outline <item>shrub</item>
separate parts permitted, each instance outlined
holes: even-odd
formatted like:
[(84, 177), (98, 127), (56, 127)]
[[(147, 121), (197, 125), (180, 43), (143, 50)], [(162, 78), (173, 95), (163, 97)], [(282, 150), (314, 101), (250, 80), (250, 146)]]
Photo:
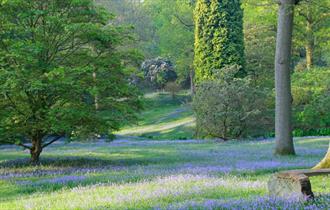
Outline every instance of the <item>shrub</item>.
[(263, 127), (267, 126), (267, 118), (265, 102), (266, 97), (263, 91), (261, 91), (253, 86), (249, 77), (243, 78), (234, 78), (240, 68), (237, 66), (228, 66), (215, 73), (216, 76), (214, 80), (204, 81), (199, 84), (197, 88), (196, 95), (194, 96), (193, 107), (196, 117), (197, 135), (200, 137), (215, 137), (224, 139), (235, 138), (240, 138), (254, 135), (258, 135), (259, 130), (264, 131)]
[(330, 133), (324, 131), (329, 131), (330, 127), (330, 68), (315, 68), (307, 71), (295, 72), (292, 77), (292, 89), (294, 109), (294, 114), (295, 128), (300, 135), (329, 135)]

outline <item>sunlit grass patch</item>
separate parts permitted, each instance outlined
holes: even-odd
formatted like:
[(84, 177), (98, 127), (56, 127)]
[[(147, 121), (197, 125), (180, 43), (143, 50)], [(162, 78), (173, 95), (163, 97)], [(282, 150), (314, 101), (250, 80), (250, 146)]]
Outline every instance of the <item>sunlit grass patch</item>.
[(73, 208), (84, 209), (105, 207), (110, 209), (125, 208), (148, 208), (157, 206), (165, 208), (170, 203), (183, 201), (189, 199), (209, 199), (222, 197), (224, 199), (233, 198), (250, 197), (254, 195), (260, 195), (265, 192), (264, 183), (258, 182), (240, 180), (236, 178), (217, 178), (205, 176), (183, 175), (172, 175), (174, 176), (162, 177), (149, 181), (144, 181), (136, 183), (95, 185), (87, 187), (76, 187), (72, 189), (63, 189), (60, 191), (49, 194), (39, 194), (38, 197), (23, 197), (19, 205), (4, 201), (3, 206), (14, 207), (18, 209), (29, 207), (41, 209), (68, 209)]
[(139, 122), (135, 125), (129, 126), (122, 129), (121, 131), (117, 132), (118, 135), (122, 135), (139, 136), (148, 139), (160, 140), (179, 139), (183, 140), (188, 139), (192, 139), (194, 135), (195, 120), (193, 116), (193, 113), (190, 102), (192, 97), (186, 92), (182, 92), (174, 99), (167, 93), (158, 93), (148, 94), (145, 96), (146, 100), (146, 109), (141, 113)]
[(313, 192), (317, 194), (323, 193), (327, 193), (330, 194), (330, 175), (323, 175), (325, 176), (320, 176), (310, 177), (310, 179), (312, 187)]

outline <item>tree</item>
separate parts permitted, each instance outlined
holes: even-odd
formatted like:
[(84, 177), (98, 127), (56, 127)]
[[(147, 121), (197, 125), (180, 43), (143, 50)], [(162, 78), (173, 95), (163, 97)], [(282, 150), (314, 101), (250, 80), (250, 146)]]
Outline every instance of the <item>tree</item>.
[(320, 62), (322, 53), (325, 49), (329, 47), (326, 40), (329, 40), (329, 29), (330, 25), (329, 21), (330, 15), (330, 1), (316, 1), (304, 0), (297, 8), (297, 14), (295, 20), (295, 28), (296, 32), (294, 35), (294, 40), (297, 47), (303, 48), (305, 52), (305, 56), (306, 60), (305, 63), (305, 67), (310, 70), (316, 62)]
[(242, 67), (242, 73), (245, 65), (244, 52), (243, 27), (243, 11), (241, 7), (241, 0), (235, 0), (228, 1), (220, 0), (198, 0), (196, 6), (194, 14), (195, 24), (195, 56), (194, 60), (195, 76), (197, 82), (207, 79), (211, 79), (213, 76), (213, 71), (218, 70), (228, 65), (238, 65)]
[(291, 84), (291, 79), (290, 77), (291, 73), (290, 69), (291, 63), (291, 54), (292, 36), (293, 28), (294, 6), (299, 2), (296, 0), (279, 0), (278, 26), (277, 31), (276, 49), (275, 60), (275, 82), (276, 98), (275, 129), (276, 141), (275, 154), (282, 155), (294, 155), (295, 153), (292, 135), (292, 107)]
[(124, 124), (135, 119), (135, 112), (140, 109), (140, 99), (135, 88), (128, 84), (122, 65), (122, 53), (117, 49), (127, 38), (121, 29), (108, 23), (111, 16), (101, 9), (94, 6), (92, 0), (70, 0), (64, 1), (42, 0), (17, 0), (13, 1), (3, 1), (0, 6), (0, 128), (1, 142), (18, 145), (30, 150), (32, 163), (38, 163), (42, 150), (62, 137), (75, 138), (109, 134)]

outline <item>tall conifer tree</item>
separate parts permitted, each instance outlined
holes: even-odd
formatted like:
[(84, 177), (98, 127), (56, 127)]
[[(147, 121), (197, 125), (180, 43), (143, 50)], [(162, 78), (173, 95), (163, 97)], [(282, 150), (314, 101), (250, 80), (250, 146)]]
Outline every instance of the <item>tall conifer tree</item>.
[(241, 7), (241, 0), (198, 0), (196, 6), (194, 15), (195, 23), (195, 55), (194, 62), (196, 74), (195, 77), (197, 82), (207, 79), (211, 79), (213, 71), (224, 67), (228, 65), (238, 65), (242, 67), (242, 72), (244, 72), (244, 48), (243, 25), (243, 11)]

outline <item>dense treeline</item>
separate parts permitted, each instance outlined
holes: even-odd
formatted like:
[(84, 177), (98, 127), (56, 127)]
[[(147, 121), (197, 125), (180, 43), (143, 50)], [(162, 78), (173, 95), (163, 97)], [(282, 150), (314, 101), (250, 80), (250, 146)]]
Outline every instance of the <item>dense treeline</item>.
[[(275, 45), (277, 26), (277, 4), (267, 0), (259, 1), (252, 0), (238, 1), (199, 1), (185, 0), (168, 1), (156, 0), (134, 1), (130, 0), (122, 1), (122, 5), (118, 7), (117, 1), (106, 1), (98, 0), (119, 16), (122, 23), (131, 24), (134, 28), (140, 49), (145, 58), (164, 57), (172, 61), (175, 65), (175, 70), (178, 75), (178, 82), (182, 88), (186, 88), (193, 83), (191, 76), (195, 74), (194, 82), (201, 77), (201, 71), (204, 76), (209, 72), (218, 70), (230, 64), (234, 64), (244, 68), (246, 75), (245, 82), (246, 88), (254, 92), (262, 93), (263, 97), (254, 106), (253, 114), (258, 112), (262, 116), (252, 128), (242, 122), (235, 120), (229, 123), (230, 129), (239, 130), (244, 129), (244, 132), (238, 132), (234, 135), (225, 136), (210, 131), (205, 133), (206, 136), (215, 136), (225, 138), (262, 135), (272, 136), (274, 131), (274, 69)], [(326, 78), (330, 70), (329, 56), (330, 52), (329, 34), (330, 26), (329, 15), (330, 1), (313, 2), (302, 0), (295, 10), (292, 58), (293, 100), (294, 135), (328, 135), (330, 123), (327, 102), (329, 98), (329, 82)], [(229, 116), (238, 116), (250, 113), (246, 110), (234, 108), (233, 102), (228, 105), (231, 109), (219, 111), (219, 107), (210, 106), (206, 101), (213, 101), (217, 104), (227, 103), (220, 91), (227, 91), (209, 84), (200, 86), (210, 90), (218, 89), (214, 94), (210, 93), (212, 100), (205, 100), (205, 93), (201, 99), (203, 103), (198, 102), (199, 92), (205, 92), (206, 89), (197, 92), (195, 103), (197, 121), (202, 118), (209, 126), (206, 130), (211, 128), (212, 121), (217, 125), (224, 121), (222, 114)], [(241, 33), (240, 25), (243, 19), (244, 42), (239, 38)], [(242, 121), (254, 121), (251, 114)], [(196, 39), (195, 46), (197, 50), (194, 58), (194, 34)], [(201, 23), (207, 26), (209, 20), (209, 26), (203, 31)], [(221, 50), (231, 50), (236, 53), (227, 53)], [(204, 112), (202, 106), (210, 108)], [(212, 27), (212, 24), (218, 25), (222, 27)], [(115, 3), (118, 8), (111, 8)], [(214, 126), (218, 131), (221, 126)], [(256, 131), (255, 127), (264, 129)], [(231, 29), (226, 31), (226, 25)], [(206, 16), (207, 11), (212, 15)], [(195, 66), (192, 62), (195, 57)], [(241, 7), (244, 11), (243, 18)], [(203, 127), (196, 130), (202, 131)], [(226, 6), (224, 2), (231, 4)], [(249, 93), (243, 96), (249, 97)], [(240, 101), (238, 95), (236, 101)], [(144, 30), (140, 31), (142, 25)], [(198, 43), (202, 43), (201, 48)], [(206, 7), (207, 4), (213, 4)], [(226, 19), (227, 16), (232, 18)]]

